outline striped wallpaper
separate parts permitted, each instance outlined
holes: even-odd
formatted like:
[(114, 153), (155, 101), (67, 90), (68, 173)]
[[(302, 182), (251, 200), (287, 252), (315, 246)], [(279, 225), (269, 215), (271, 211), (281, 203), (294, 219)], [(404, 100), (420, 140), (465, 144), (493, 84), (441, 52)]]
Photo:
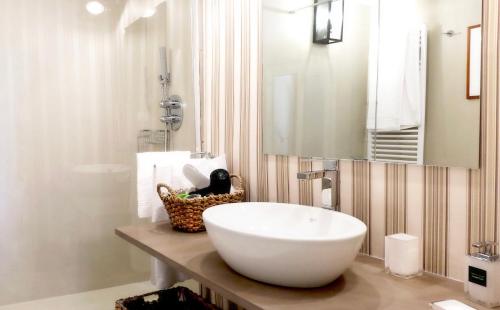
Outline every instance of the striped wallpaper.
[[(421, 237), (422, 267), (427, 271), (456, 279), (463, 279), (463, 266), (465, 254), (470, 251), (471, 243), (478, 240), (499, 240), (499, 214), (498, 210), (500, 185), (499, 176), (499, 135), (500, 75), (499, 4), (498, 0), (484, 0), (483, 34), (485, 48), (483, 52), (483, 85), (481, 115), (481, 170), (375, 163), (364, 161), (340, 161), (340, 203), (342, 211), (358, 217), (368, 225), (369, 231), (361, 252), (377, 257), (384, 258), (384, 235), (400, 232), (412, 234)], [(321, 201), (320, 182), (311, 183), (299, 182), (296, 178), (297, 171), (320, 167), (320, 163), (305, 161), (295, 157), (264, 155), (262, 149), (261, 105), (262, 82), (261, 43), (261, 2), (249, 0), (199, 0), (201, 30), (200, 39), (201, 53), (200, 68), (202, 84), (202, 148), (207, 151), (227, 154), (230, 169), (242, 175), (247, 181), (248, 199), (252, 201), (272, 201), (319, 205)]]

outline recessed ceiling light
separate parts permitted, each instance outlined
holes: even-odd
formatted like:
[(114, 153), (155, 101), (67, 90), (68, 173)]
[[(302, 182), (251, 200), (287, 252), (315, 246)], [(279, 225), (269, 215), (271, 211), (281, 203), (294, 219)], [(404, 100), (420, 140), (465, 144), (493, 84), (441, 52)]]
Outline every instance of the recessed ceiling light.
[(98, 15), (104, 12), (105, 8), (103, 4), (98, 1), (89, 1), (91, 2), (87, 2), (86, 7), (87, 11), (91, 14), (94, 15)]
[(157, 11), (153, 8), (152, 8), (145, 10), (145, 11), (142, 17), (147, 18), (152, 17), (156, 12)]

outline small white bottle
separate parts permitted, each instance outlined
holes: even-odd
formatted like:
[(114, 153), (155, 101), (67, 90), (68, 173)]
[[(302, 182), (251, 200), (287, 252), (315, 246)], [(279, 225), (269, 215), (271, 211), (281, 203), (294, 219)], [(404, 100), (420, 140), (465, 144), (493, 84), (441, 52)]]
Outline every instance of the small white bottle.
[(470, 255), (466, 257), (466, 269), (464, 285), (464, 290), (472, 300), (488, 307), (495, 307), (500, 306), (500, 263), (499, 256), (494, 254), (496, 243), (492, 242), (478, 242), (473, 244), (473, 247), (477, 248), (478, 252)]

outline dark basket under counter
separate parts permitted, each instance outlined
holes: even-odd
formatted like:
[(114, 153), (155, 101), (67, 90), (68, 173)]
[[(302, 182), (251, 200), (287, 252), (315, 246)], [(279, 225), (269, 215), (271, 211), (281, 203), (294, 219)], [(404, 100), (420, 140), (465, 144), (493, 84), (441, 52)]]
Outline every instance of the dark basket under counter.
[[(182, 310), (219, 310), (219, 308), (212, 304), (206, 301), (199, 295), (184, 287), (180, 286), (180, 287), (171, 288), (166, 290), (162, 290), (127, 298), (117, 300), (115, 304), (115, 310), (136, 310), (147, 309)], [(161, 293), (164, 297), (162, 305), (158, 304), (155, 308), (151, 308), (153, 304), (159, 300)], [(149, 304), (142, 307), (138, 306), (141, 304)]]

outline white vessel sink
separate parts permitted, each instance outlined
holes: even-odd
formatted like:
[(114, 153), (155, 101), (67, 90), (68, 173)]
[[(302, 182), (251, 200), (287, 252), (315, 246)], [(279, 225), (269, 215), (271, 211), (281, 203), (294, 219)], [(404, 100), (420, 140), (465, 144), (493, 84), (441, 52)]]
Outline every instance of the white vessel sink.
[(208, 209), (203, 213), (203, 218), (209, 237), (220, 255), (229, 266), (239, 273), (250, 278), (275, 285), (306, 288), (323, 286), (331, 282), (341, 275), (353, 262), (362, 244), (367, 229), (364, 223), (350, 215), (323, 209), (298, 205), (271, 203), (239, 203), (215, 206)]

